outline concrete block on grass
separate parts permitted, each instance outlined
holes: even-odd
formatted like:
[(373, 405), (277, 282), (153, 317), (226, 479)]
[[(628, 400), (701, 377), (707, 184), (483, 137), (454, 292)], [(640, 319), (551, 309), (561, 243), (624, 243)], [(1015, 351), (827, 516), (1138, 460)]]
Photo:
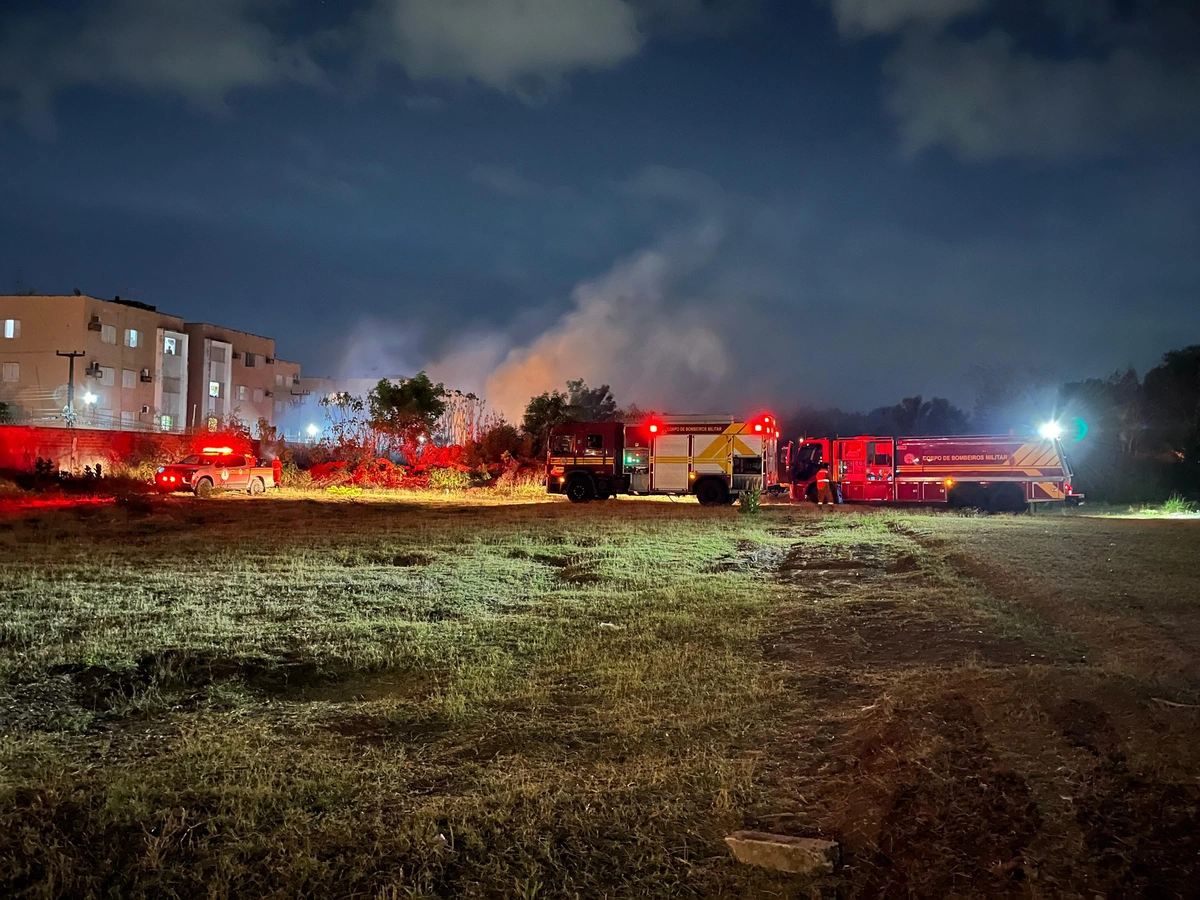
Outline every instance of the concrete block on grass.
[(726, 837), (726, 842), (737, 860), (744, 863), (791, 873), (811, 875), (824, 875), (832, 873), (840, 858), (840, 848), (836, 842), (817, 839), (803, 838), (752, 831), (738, 831)]

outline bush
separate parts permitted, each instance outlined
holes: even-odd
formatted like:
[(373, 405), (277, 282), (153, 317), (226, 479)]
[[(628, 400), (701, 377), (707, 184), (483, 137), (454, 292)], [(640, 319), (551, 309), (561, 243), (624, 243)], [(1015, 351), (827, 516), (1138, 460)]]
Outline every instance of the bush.
[(1161, 511), (1165, 514), (1170, 515), (1184, 515), (1196, 512), (1196, 504), (1187, 500), (1181, 495), (1177, 493), (1173, 493), (1162, 505)]
[(431, 468), (428, 474), (430, 488), (447, 491), (457, 491), (464, 490), (471, 486), (472, 478), (469, 472), (453, 468)]
[(761, 488), (754, 487), (741, 492), (739, 504), (741, 513), (753, 515), (760, 512), (761, 496)]
[(311, 486), (314, 480), (310, 472), (299, 469), (294, 462), (286, 462), (283, 466), (281, 474), (281, 485), (290, 488), (305, 488)]

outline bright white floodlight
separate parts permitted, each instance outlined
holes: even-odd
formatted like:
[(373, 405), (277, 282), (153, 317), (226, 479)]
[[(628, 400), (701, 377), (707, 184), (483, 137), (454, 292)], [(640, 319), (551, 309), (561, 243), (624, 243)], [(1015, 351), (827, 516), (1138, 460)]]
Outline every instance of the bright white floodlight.
[(306, 429), (307, 433), (310, 438), (314, 437), (318, 434), (320, 430), (318, 426), (314, 424), (309, 424)]
[(89, 391), (84, 394), (83, 399), (85, 404), (89, 406), (97, 402), (98, 398), (95, 394)]
[(1050, 440), (1058, 440), (1063, 434), (1063, 426), (1057, 422), (1052, 421), (1042, 425), (1039, 430), (1039, 434), (1042, 438)]

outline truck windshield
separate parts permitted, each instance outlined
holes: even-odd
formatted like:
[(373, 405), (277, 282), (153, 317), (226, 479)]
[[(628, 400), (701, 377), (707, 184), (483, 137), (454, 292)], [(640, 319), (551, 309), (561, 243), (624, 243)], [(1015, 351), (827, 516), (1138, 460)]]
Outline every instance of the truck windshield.
[(215, 462), (216, 457), (212, 456), (192, 455), (185, 458), (178, 463), (180, 465), (209, 465)]

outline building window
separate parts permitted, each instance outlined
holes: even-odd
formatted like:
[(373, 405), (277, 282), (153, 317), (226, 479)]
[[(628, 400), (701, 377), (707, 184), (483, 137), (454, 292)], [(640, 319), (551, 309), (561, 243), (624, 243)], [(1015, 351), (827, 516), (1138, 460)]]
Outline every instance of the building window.
[(242, 385), (238, 385), (236, 388), (236, 399), (240, 401), (246, 400), (246, 386)]
[(278, 413), (282, 412), (284, 407), (283, 401), (277, 400), (274, 403), (274, 412)]
[(101, 339), (103, 343), (116, 345), (116, 328), (112, 325), (101, 325)]
[(124, 389), (134, 389), (137, 384), (137, 373), (133, 370), (123, 369), (122, 374), (122, 385)]
[(252, 368), (256, 367), (256, 355), (247, 351), (244, 355), (244, 365), (247, 367)]
[(101, 377), (101, 385), (110, 387), (115, 385), (115, 369), (111, 367), (100, 367)]
[(255, 388), (253, 394), (253, 403), (262, 403), (264, 399), (264, 390), (261, 388)]
[(210, 357), (212, 362), (217, 363), (224, 363), (226, 359), (225, 348), (226, 347), (213, 345), (210, 349)]
[(214, 381), (210, 381), (209, 386), (209, 397), (216, 398), (221, 396), (220, 387), (221, 387), (220, 382)]
[(163, 431), (170, 431), (173, 424), (172, 416), (168, 415), (162, 415), (160, 418), (160, 429)]
[(125, 329), (124, 336), (124, 343), (126, 347), (135, 348), (139, 347), (139, 332), (135, 329)]
[(10, 383), (18, 382), (20, 377), (19, 366), (19, 362), (3, 363), (3, 382)]
[(20, 319), (4, 319), (4, 339), (14, 339), (20, 337)]
[(120, 414), (121, 423), (123, 427), (133, 425), (135, 422), (135, 414), (131, 411), (126, 411), (122, 410)]
[(113, 423), (113, 412), (111, 409), (99, 408), (97, 410), (98, 424), (111, 426)]
[(181, 378), (167, 376), (162, 378), (162, 389), (164, 393), (176, 394), (180, 394), (182, 387)]
[(275, 386), (279, 387), (284, 385), (284, 375), (277, 373), (275, 376)]
[(173, 355), (177, 355), (177, 338), (173, 336), (164, 336), (164, 345), (163, 350), (164, 354)]

